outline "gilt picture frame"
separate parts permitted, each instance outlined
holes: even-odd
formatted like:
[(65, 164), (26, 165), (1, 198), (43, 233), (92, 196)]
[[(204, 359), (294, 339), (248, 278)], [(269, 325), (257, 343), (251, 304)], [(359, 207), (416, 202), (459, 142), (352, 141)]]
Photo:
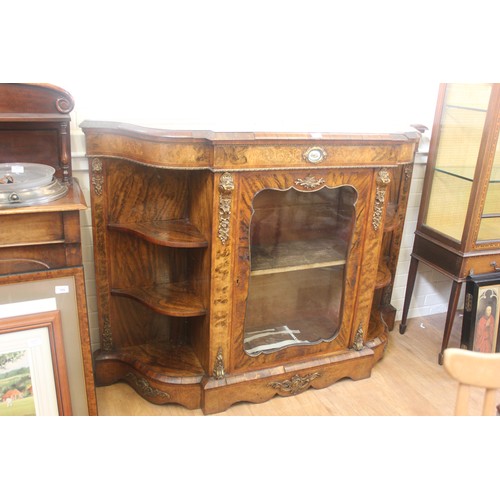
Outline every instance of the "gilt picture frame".
[(0, 319), (0, 416), (72, 416), (71, 401), (62, 333), (61, 312), (57, 310)]
[(500, 352), (500, 273), (490, 273), (488, 274), (467, 277), (464, 304), (464, 313), (461, 337), (461, 348), (481, 352)]

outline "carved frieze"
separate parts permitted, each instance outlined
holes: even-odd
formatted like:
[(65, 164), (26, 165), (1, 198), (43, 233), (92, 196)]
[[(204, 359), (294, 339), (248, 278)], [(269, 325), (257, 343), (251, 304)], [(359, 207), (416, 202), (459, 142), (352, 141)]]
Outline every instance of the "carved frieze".
[(155, 163), (166, 168), (171, 167), (199, 167), (207, 166), (210, 162), (210, 148), (208, 145), (171, 142), (164, 143), (156, 141), (142, 141), (132, 137), (109, 135), (111, 136), (92, 136), (87, 139), (88, 145), (88, 149), (96, 152), (100, 157), (129, 158), (137, 162), (149, 165), (152, 153), (156, 158)]
[(382, 146), (341, 144), (308, 147), (301, 144), (291, 144), (283, 145), (269, 145), (263, 144), (239, 145), (217, 144), (214, 150), (214, 164), (216, 168), (241, 169), (257, 169), (278, 168), (284, 166), (293, 168), (308, 165), (312, 168), (318, 168), (323, 165), (344, 167), (355, 164), (367, 166), (374, 165), (393, 165), (402, 160), (398, 158), (397, 149), (389, 148)]
[(233, 165), (245, 165), (248, 161), (246, 155), (247, 147), (243, 146), (222, 146), (217, 148), (216, 152), (217, 156), (219, 162), (223, 164), (229, 163)]

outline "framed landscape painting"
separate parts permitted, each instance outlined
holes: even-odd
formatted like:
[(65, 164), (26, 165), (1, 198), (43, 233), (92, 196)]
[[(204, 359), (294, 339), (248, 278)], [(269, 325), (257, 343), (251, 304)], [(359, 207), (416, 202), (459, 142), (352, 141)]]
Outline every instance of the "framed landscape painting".
[(461, 344), (462, 348), (480, 352), (500, 352), (500, 337), (499, 333), (500, 323), (500, 274), (497, 273), (480, 275), (467, 277), (464, 310), (464, 316), (462, 329)]
[(71, 415), (71, 401), (65, 360), (60, 311), (59, 310), (0, 319), (0, 416), (46, 416)]
[[(44, 271), (15, 274), (0, 276), (0, 320), (4, 326), (14, 318), (37, 313), (59, 311), (64, 349), (60, 350), (64, 355), (71, 402), (71, 413), (75, 416), (97, 415), (97, 404), (95, 391), (91, 348), (88, 322), (83, 268), (79, 266), (72, 268), (56, 269)], [(1, 344), (6, 342), (6, 334), (1, 334), (0, 339), (0, 352), (5, 352)], [(58, 362), (61, 358), (52, 353), (52, 360)], [(6, 408), (0, 398), (0, 407)], [(21, 324), (21, 331), (28, 330)], [(17, 345), (13, 344), (12, 349), (17, 349)]]

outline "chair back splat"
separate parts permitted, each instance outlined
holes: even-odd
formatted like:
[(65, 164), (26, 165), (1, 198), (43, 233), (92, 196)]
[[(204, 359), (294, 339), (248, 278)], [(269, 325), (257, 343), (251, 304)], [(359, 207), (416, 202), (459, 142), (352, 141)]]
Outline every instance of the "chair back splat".
[(447, 373), (458, 382), (458, 387), (455, 411), (455, 415), (469, 415), (469, 403), (470, 387), (477, 387), (485, 389), (484, 401), (483, 406), (482, 415), (492, 416), (497, 414), (496, 404), (496, 392), (500, 387), (500, 353), (486, 353), (470, 351), (464, 349), (454, 348), (447, 348), (444, 352), (443, 365)]

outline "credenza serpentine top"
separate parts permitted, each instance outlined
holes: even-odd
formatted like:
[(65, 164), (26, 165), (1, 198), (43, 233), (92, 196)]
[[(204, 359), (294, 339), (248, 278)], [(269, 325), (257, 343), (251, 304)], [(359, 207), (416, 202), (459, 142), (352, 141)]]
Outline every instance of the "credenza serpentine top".
[(373, 366), (382, 357), (388, 340), (388, 328), (382, 314), (383, 300), (376, 292), (391, 285), (390, 252), (399, 246), (394, 227), (401, 227), (404, 216), (398, 204), (407, 197), (413, 161), (419, 138), (417, 133), (393, 134), (227, 133), (152, 129), (123, 123), (86, 121), (82, 123), (90, 166), (92, 210), (101, 349), (94, 353), (96, 384), (102, 386), (124, 381), (150, 402), (161, 404), (177, 403), (191, 409), (201, 408), (205, 414), (221, 412), (238, 401), (263, 402), (277, 395), (290, 396), (311, 388), (321, 389), (343, 378), (362, 379), (370, 376)]

